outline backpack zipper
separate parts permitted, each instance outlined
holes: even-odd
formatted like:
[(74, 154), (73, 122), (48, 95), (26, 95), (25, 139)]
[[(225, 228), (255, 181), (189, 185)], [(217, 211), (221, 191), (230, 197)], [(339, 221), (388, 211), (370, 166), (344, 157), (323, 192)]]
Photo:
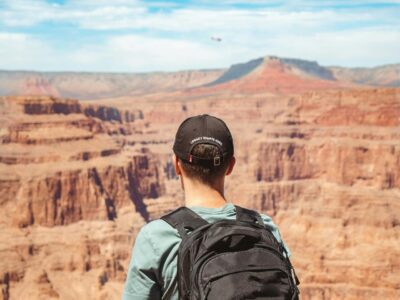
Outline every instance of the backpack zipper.
[[(196, 282), (200, 289), (200, 293), (202, 293), (203, 288), (201, 288), (202, 286), (201, 282), (199, 280), (201, 277), (205, 265), (210, 261), (218, 256), (226, 254), (224, 251), (223, 253), (219, 253), (210, 257), (206, 257), (206, 259), (203, 259), (199, 272), (195, 275), (192, 282)], [(280, 259), (285, 257), (276, 250), (271, 247), (261, 246), (259, 246), (259, 248), (266, 249), (270, 251), (274, 254), (279, 255)], [(205, 299), (205, 298), (209, 292), (210, 287), (212, 286), (208, 286), (211, 282), (211, 281), (220, 276), (214, 276), (209, 279), (205, 287), (206, 288), (208, 288), (208, 290), (201, 298), (201, 299)], [(292, 290), (293, 290), (293, 286), (291, 282), (290, 277), (291, 274), (288, 274), (287, 270), (285, 270), (278, 268), (271, 268), (274, 269), (278, 269), (288, 275), (289, 285), (290, 285)], [(248, 269), (255, 270), (265, 270), (265, 268), (256, 266), (258, 267), (253, 267)], [(289, 268), (289, 273), (291, 273), (290, 270)]]
[(200, 293), (202, 293), (202, 290), (204, 290), (204, 292), (202, 296), (201, 295), (201, 300), (205, 300), (207, 297), (211, 289), (211, 283), (217, 279), (228, 275), (230, 274), (243, 272), (248, 271), (254, 271), (273, 270), (277, 270), (282, 272), (287, 275), (289, 281), (290, 283), (290, 275), (287, 274), (286, 270), (285, 270), (281, 268), (266, 268), (268, 269), (261, 267), (253, 267), (246, 269), (246, 270), (234, 272), (228, 272), (224, 274), (211, 277), (210, 278), (207, 282), (204, 288), (204, 289), (200, 289)]

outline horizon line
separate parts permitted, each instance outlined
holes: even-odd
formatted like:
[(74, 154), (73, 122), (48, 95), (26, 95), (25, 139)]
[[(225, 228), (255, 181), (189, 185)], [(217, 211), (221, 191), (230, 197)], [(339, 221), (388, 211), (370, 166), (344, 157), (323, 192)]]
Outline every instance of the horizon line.
[(226, 70), (235, 65), (248, 63), (254, 60), (263, 59), (267, 57), (274, 57), (280, 59), (291, 59), (304, 61), (311, 62), (316, 62), (319, 66), (327, 68), (334, 68), (357, 69), (371, 69), (389, 66), (400, 65), (400, 62), (390, 63), (384, 64), (380, 64), (373, 66), (352, 66), (352, 67), (337, 65), (325, 65), (319, 64), (318, 60), (312, 60), (299, 58), (287, 57), (282, 57), (275, 55), (267, 55), (263, 56), (243, 62), (234, 63), (227, 67), (203, 68), (195, 69), (197, 68), (190, 69), (164, 70), (138, 71), (110, 71), (102, 70), (98, 71), (82, 70), (51, 70), (17, 69), (4, 69), (0, 68), (0, 72), (13, 72), (30, 73), (28, 72), (37, 73), (98, 73), (107, 74), (142, 75), (153, 73), (175, 73), (195, 71), (200, 71), (207, 72)]

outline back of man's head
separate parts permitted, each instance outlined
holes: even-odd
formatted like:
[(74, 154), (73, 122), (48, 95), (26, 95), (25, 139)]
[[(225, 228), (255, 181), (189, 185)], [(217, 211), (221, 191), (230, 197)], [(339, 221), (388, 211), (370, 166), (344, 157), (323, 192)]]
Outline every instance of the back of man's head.
[(234, 153), (233, 141), (232, 136), (227, 126), (221, 119), (208, 115), (198, 115), (187, 119), (181, 124), (177, 132), (173, 149), (175, 154), (178, 159), (185, 174), (190, 180), (195, 180), (207, 185), (212, 185), (220, 178), (225, 175)]

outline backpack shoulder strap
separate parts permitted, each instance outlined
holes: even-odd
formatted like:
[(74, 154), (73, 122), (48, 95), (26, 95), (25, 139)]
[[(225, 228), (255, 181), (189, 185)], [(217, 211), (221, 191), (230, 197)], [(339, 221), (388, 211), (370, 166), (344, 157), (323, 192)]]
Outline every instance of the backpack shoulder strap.
[(198, 228), (209, 223), (189, 208), (183, 206), (161, 217), (162, 221), (163, 220), (176, 229), (177, 229), (181, 237), (182, 238), (186, 238), (187, 234), (186, 229), (193, 231)]
[(264, 226), (264, 223), (262, 218), (258, 212), (245, 208), (235, 205), (236, 211), (236, 220), (241, 221), (249, 222), (253, 223), (258, 222), (259, 225)]

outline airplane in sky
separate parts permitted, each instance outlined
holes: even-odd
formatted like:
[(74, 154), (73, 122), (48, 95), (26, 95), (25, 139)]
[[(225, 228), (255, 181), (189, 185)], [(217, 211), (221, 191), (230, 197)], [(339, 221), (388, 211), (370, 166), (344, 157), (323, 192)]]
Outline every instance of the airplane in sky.
[(211, 40), (218, 42), (221, 42), (222, 40), (222, 38), (217, 36), (211, 36)]

